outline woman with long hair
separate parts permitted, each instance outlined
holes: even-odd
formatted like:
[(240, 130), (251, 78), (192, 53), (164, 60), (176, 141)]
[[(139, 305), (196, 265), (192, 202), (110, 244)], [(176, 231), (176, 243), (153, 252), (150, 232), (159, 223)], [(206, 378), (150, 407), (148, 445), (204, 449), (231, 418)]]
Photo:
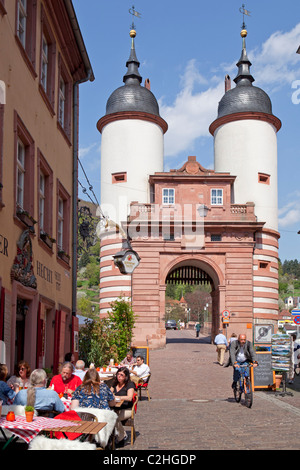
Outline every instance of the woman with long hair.
[(24, 389), (19, 392), (16, 396), (14, 404), (18, 405), (29, 406), (33, 406), (37, 410), (55, 411), (60, 412), (64, 412), (64, 406), (58, 395), (54, 390), (50, 390), (46, 389), (47, 377), (46, 372), (42, 369), (35, 369), (30, 376), (30, 384), (28, 389)]
[(104, 383), (100, 382), (100, 377), (96, 369), (88, 369), (85, 375), (82, 383), (75, 391), (72, 397), (71, 410), (72, 410), (78, 407), (93, 408), (106, 409), (108, 410), (115, 405), (115, 401), (114, 396), (108, 386)]
[(135, 390), (135, 385), (130, 379), (130, 373), (127, 367), (121, 367), (116, 374), (114, 382), (112, 384), (111, 391), (114, 393), (115, 397), (119, 397), (125, 402), (119, 407), (114, 410), (118, 415), (118, 421), (116, 426), (118, 433), (118, 444), (120, 447), (123, 446), (127, 438), (127, 435), (122, 425), (121, 421), (125, 420), (131, 417), (132, 402)]

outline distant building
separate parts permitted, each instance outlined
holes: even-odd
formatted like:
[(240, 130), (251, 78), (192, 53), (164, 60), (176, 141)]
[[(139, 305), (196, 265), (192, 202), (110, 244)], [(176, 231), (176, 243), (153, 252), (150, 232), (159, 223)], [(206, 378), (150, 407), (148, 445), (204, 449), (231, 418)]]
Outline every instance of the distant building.
[(284, 299), (285, 307), (286, 309), (295, 308), (300, 308), (300, 297), (298, 296), (294, 297), (290, 296)]

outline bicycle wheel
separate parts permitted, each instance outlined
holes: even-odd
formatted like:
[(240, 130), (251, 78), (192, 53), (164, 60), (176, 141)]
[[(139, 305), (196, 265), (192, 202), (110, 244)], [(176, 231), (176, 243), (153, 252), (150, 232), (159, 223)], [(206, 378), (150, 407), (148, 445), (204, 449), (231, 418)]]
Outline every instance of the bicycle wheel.
[(235, 387), (233, 388), (235, 401), (238, 403), (239, 403), (241, 399), (242, 391), (240, 385), (240, 384), (241, 383), (237, 382)]
[(244, 387), (245, 401), (245, 405), (249, 408), (251, 408), (253, 401), (253, 394), (251, 382), (249, 378), (250, 377), (246, 377), (244, 381)]

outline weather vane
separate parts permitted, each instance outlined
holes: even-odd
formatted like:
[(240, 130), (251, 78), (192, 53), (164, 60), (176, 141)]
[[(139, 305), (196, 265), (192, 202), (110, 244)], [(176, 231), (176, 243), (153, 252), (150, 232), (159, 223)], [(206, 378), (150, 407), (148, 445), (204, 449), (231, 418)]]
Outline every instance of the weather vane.
[(243, 21), (242, 28), (245, 29), (246, 27), (245, 23), (244, 18), (245, 15), (250, 16), (251, 16), (250, 13), (250, 11), (245, 9), (245, 5), (243, 3), (242, 6), (239, 10), (243, 15)]
[(141, 14), (140, 13), (136, 11), (134, 6), (131, 6), (133, 7), (129, 9), (129, 13), (131, 14), (133, 19), (131, 28), (134, 29), (135, 29), (134, 21), (134, 17), (141, 18)]

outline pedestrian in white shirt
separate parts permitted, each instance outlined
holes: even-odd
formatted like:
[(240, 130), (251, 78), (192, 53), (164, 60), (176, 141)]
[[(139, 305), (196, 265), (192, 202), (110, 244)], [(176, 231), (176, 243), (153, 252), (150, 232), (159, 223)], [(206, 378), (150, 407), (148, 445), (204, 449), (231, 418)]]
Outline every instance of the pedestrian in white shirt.
[(144, 361), (143, 357), (137, 355), (136, 359), (136, 363), (131, 371), (132, 376), (131, 379), (135, 382), (139, 381), (138, 380), (138, 379), (142, 379), (144, 383), (145, 382), (147, 381), (147, 377), (146, 376), (150, 374), (150, 369), (148, 365), (144, 363)]
[(218, 354), (217, 360), (220, 365), (223, 366), (224, 362), (225, 353), (228, 346), (228, 342), (225, 336), (222, 331), (224, 330), (219, 330), (219, 333), (215, 338), (214, 342), (217, 347), (217, 356)]

